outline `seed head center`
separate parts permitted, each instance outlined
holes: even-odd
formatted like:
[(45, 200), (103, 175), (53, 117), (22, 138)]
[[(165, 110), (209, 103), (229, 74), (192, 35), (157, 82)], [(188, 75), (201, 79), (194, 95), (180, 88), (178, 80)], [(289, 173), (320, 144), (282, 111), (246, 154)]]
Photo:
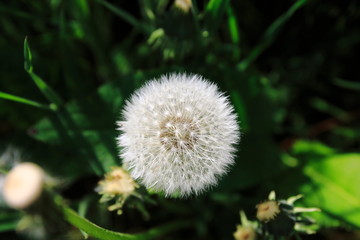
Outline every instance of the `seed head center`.
[(183, 117), (168, 117), (162, 121), (160, 125), (160, 141), (167, 150), (171, 150), (181, 151), (192, 150), (198, 138), (199, 130), (195, 124), (189, 118)]

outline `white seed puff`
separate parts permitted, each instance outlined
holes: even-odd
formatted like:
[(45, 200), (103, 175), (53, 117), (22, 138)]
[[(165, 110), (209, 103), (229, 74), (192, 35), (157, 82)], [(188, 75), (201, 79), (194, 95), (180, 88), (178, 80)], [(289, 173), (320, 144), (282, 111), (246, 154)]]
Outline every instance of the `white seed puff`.
[(132, 177), (147, 187), (157, 191), (162, 191), (168, 196), (174, 194), (182, 196), (187, 196), (193, 193), (197, 194), (212, 185), (216, 184), (218, 177), (225, 173), (227, 169), (234, 161), (235, 144), (239, 141), (240, 135), (237, 117), (227, 97), (219, 91), (218, 87), (198, 75), (188, 74), (172, 74), (161, 76), (159, 80), (151, 80), (144, 86), (136, 91), (127, 102), (122, 113), (122, 121), (118, 122), (120, 133), (117, 139), (123, 163), (131, 173)]

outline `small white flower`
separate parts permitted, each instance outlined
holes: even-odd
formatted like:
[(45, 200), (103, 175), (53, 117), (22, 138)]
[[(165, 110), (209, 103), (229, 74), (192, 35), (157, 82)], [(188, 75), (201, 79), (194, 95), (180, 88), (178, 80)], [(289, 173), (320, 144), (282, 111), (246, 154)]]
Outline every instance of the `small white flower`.
[(135, 92), (126, 104), (122, 114), (124, 120), (118, 123), (121, 134), (117, 137), (118, 144), (121, 148), (121, 156), (124, 164), (130, 172), (132, 176), (147, 187), (159, 191), (163, 191), (167, 195), (178, 194), (183, 197), (193, 193), (197, 194), (210, 186), (216, 184), (218, 177), (224, 174), (229, 166), (233, 164), (233, 154), (235, 150), (234, 146), (238, 141), (240, 137), (236, 114), (227, 97), (219, 91), (217, 86), (198, 75), (171, 74), (161, 76), (159, 80), (153, 80)]

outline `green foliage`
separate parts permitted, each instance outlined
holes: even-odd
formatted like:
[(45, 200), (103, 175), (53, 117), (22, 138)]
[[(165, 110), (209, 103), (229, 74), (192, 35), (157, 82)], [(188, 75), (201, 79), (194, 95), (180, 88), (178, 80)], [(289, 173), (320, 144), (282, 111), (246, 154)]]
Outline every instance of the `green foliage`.
[[(305, 175), (312, 179), (311, 183), (302, 186), (304, 195), (306, 195), (306, 204), (320, 206), (324, 214), (318, 214), (319, 223), (326, 225), (330, 218), (336, 216), (336, 219), (341, 222), (350, 224), (359, 228), (360, 224), (359, 220), (360, 216), (360, 191), (356, 183), (360, 182), (360, 177), (358, 170), (360, 167), (360, 154), (354, 153), (348, 153), (329, 156), (312, 162), (304, 168)], [(327, 214), (327, 220), (325, 217)]]
[(18, 221), (19, 221), (19, 215), (20, 214), (16, 213), (5, 212), (0, 214), (0, 233), (15, 229)]
[[(352, 229), (360, 228), (359, 157), (360, 135), (359, 106), (360, 74), (356, 52), (359, 48), (360, 36), (358, 29), (360, 8), (357, 1), (280, 1), (275, 4), (260, 0), (233, 1), (229, 0), (192, 1), (191, 9), (187, 12), (179, 11), (171, 0), (112, 1), (98, 0), (58, 0), (31, 2), (22, 0), (0, 4), (0, 73), (0, 152), (9, 144), (21, 148), (30, 161), (38, 163), (51, 175), (62, 181), (55, 191), (66, 199), (70, 208), (64, 208), (65, 219), (90, 236), (106, 239), (132, 238), (145, 231), (153, 237), (167, 234), (163, 239), (231, 239), (238, 222), (238, 209), (244, 209), (250, 221), (254, 219), (254, 206), (274, 189), (281, 198), (301, 193), (305, 197), (298, 201), (305, 207), (319, 207), (323, 212), (310, 214), (322, 227), (337, 226)], [(219, 85), (220, 89), (228, 94), (237, 112), (242, 133), (235, 164), (217, 186), (197, 198), (176, 200), (142, 190), (143, 202), (137, 206), (125, 203), (122, 216), (108, 213), (95, 190), (97, 181), (113, 166), (121, 164), (115, 140), (118, 133), (115, 122), (121, 119), (120, 111), (131, 94), (148, 80), (173, 71), (198, 73)], [(1, 205), (0, 216), (0, 231), (10, 235), (15, 237), (19, 214)], [(191, 233), (176, 227), (160, 231), (156, 226), (171, 224), (175, 219), (181, 226), (191, 219)], [(81, 208), (80, 215), (70, 209)]]

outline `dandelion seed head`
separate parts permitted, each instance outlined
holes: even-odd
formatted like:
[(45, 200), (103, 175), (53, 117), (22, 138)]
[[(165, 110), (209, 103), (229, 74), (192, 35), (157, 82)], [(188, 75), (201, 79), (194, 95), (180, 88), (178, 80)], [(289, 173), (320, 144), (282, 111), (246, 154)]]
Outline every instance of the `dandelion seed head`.
[(164, 75), (158, 80), (152, 80), (134, 93), (126, 104), (122, 113), (123, 118), (119, 125), (120, 134), (117, 139), (120, 150), (120, 155), (132, 176), (148, 188), (164, 192), (168, 196), (176, 193), (182, 196), (187, 196), (193, 193), (197, 194), (217, 183), (217, 179), (226, 172), (229, 166), (233, 164), (234, 146), (239, 140), (239, 128), (236, 115), (227, 97), (219, 91), (217, 86), (198, 75), (176, 74)]

